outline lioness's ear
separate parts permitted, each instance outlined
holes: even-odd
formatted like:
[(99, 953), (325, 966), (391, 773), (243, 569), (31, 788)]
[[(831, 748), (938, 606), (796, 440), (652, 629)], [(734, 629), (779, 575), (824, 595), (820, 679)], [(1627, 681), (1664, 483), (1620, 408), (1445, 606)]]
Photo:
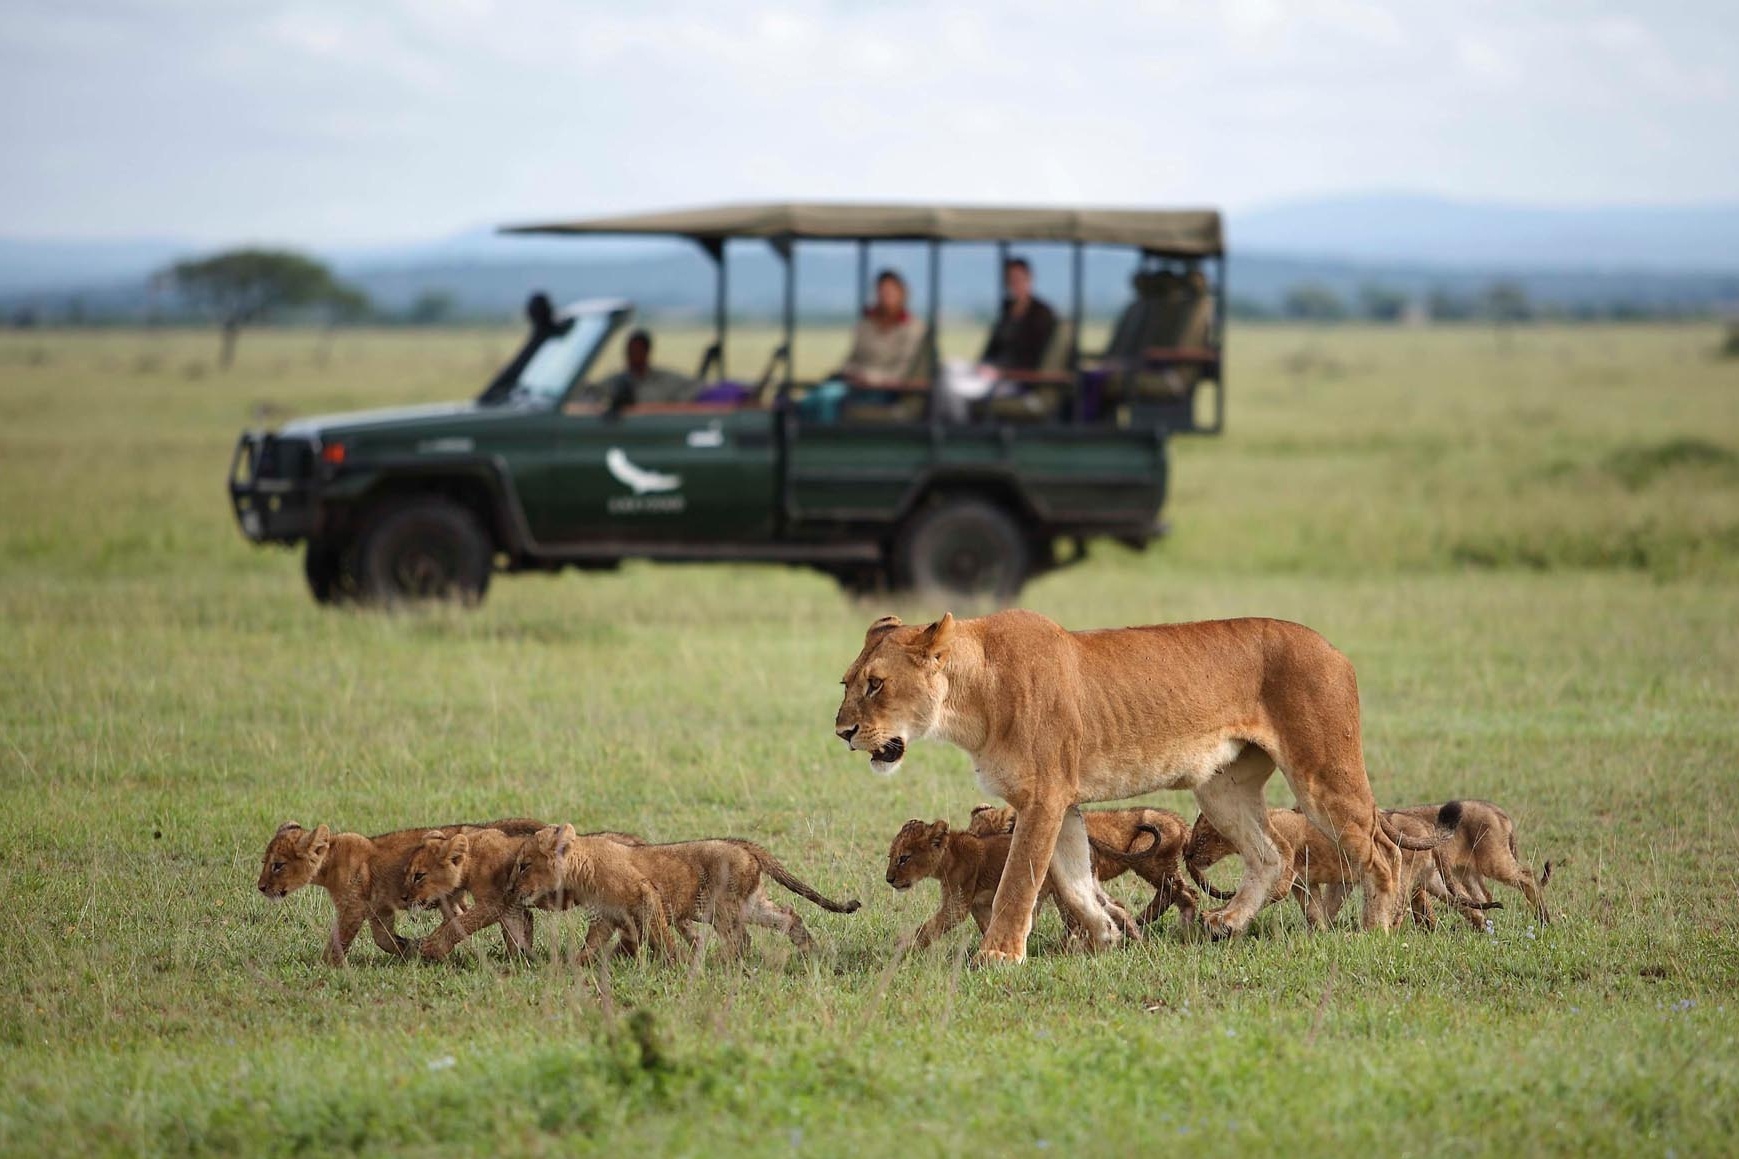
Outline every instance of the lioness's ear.
[(554, 853), (557, 859), (564, 858), (569, 847), (577, 835), (573, 824), (563, 824), (558, 831), (555, 842)]
[(880, 618), (873, 623), (866, 632), (865, 641), (865, 648), (877, 641), (888, 632), (903, 625), (903, 621), (897, 615), (889, 615)]
[(955, 629), (955, 621), (951, 613), (945, 613), (941, 619), (927, 626), (910, 645), (913, 650), (921, 653), (934, 662), (944, 658), (951, 644)]
[(930, 825), (929, 839), (933, 847), (941, 847), (948, 833), (948, 826), (946, 820), (937, 820)]
[(294, 821), (283, 822), (274, 834), (274, 839), (289, 832), (302, 830), (302, 826)]
[(306, 848), (313, 857), (323, 857), (329, 849), (330, 841), (330, 832), (327, 825), (321, 823), (306, 840)]
[(458, 865), (467, 853), (469, 848), (470, 838), (468, 834), (462, 832), (457, 834), (448, 841), (445, 853), (451, 864)]

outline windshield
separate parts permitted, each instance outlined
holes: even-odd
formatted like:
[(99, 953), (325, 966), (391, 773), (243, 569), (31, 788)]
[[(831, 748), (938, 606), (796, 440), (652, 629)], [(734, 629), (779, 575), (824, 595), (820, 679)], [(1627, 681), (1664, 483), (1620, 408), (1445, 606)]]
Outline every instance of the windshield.
[(588, 313), (573, 317), (565, 332), (551, 335), (540, 344), (520, 373), (512, 393), (514, 398), (538, 400), (553, 403), (560, 401), (579, 372), (610, 329), (610, 315), (606, 313)]

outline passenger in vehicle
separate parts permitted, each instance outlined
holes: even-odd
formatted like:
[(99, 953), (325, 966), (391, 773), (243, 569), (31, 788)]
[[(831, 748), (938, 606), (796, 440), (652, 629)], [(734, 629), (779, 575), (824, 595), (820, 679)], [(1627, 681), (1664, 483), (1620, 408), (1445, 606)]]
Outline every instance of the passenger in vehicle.
[(612, 410), (646, 403), (670, 403), (690, 401), (695, 389), (695, 383), (685, 375), (653, 366), (651, 362), (652, 336), (644, 329), (635, 329), (627, 338), (625, 350), (626, 367), (600, 385), (608, 398)]
[(1001, 369), (1033, 370), (1039, 367), (1049, 346), (1056, 324), (1056, 316), (1050, 305), (1033, 294), (1033, 278), (1030, 264), (1023, 257), (1012, 257), (1005, 262), (1003, 273), (1006, 294), (980, 359), (981, 363)]
[(907, 286), (902, 276), (890, 268), (877, 274), (875, 282), (875, 301), (865, 310), (854, 331), (851, 350), (836, 375), (855, 387), (873, 387), (901, 381), (915, 361), (924, 339), (925, 325), (907, 309)]

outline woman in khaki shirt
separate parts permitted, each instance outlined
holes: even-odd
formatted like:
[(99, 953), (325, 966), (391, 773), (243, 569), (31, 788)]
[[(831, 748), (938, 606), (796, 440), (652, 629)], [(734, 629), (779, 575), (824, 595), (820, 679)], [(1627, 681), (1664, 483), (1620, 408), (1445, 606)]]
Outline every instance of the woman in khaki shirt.
[(853, 385), (872, 387), (898, 382), (910, 372), (924, 338), (924, 323), (907, 311), (907, 288), (899, 273), (889, 269), (880, 272), (875, 281), (876, 300), (856, 325), (850, 354), (837, 375)]

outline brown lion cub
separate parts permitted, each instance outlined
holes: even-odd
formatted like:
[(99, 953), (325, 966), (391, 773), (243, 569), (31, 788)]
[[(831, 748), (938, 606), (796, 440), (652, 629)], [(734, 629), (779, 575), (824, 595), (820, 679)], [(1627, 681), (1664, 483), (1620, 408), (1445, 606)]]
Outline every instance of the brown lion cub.
[[(1007, 833), (977, 834), (971, 831), (951, 831), (945, 819), (927, 823), (916, 819), (906, 822), (890, 845), (886, 881), (900, 892), (927, 878), (935, 878), (941, 887), (941, 904), (938, 912), (916, 930), (912, 948), (919, 950), (926, 948), (970, 915), (983, 933), (990, 920), (993, 904), (1013, 840)], [(1120, 905), (1107, 898), (1108, 908), (1125, 932), (1138, 937), (1134, 923)], [(1049, 883), (1043, 883), (1035, 906), (1054, 899)], [(1071, 938), (1079, 938), (1086, 932), (1070, 927), (1065, 917), (1065, 925)], [(1096, 847), (1095, 852), (1115, 855), (1115, 851)]]
[(741, 839), (718, 839), (634, 846), (576, 833), (572, 825), (545, 828), (523, 845), (516, 873), (515, 896), (522, 905), (546, 907), (572, 902), (589, 908), (593, 919), (580, 960), (589, 962), (619, 930), (628, 953), (643, 943), (672, 959), (685, 960), (698, 942), (692, 923), (705, 921), (714, 927), (726, 957), (735, 957), (748, 947), (747, 924), (780, 929), (801, 950), (814, 943), (795, 910), (773, 903), (764, 893), (763, 874), (831, 913), (855, 913), (859, 901), (834, 902), (795, 877), (763, 847)]
[[(1289, 894), (1295, 898), (1311, 930), (1325, 929), (1333, 920), (1348, 890), (1359, 883), (1359, 875), (1328, 838), (1297, 809), (1269, 809), (1269, 829), (1287, 869), (1264, 904), (1281, 901)], [(1400, 847), (1399, 884), (1416, 923), (1429, 930), (1436, 923), (1430, 899), (1434, 895), (1459, 909), (1479, 907), (1451, 892), (1438, 873), (1431, 850), (1450, 841), (1460, 817), (1459, 802), (1434, 807), (1430, 817), (1388, 816), (1388, 823), (1411, 844), (1427, 848)], [(1185, 854), (1185, 864), (1193, 880), (1213, 897), (1225, 897), (1202, 877), (1205, 869), (1237, 851), (1204, 816), (1196, 818)]]
[[(267, 845), (257, 889), (275, 902), (312, 883), (326, 889), (335, 906), (336, 920), (323, 956), (329, 964), (342, 965), (352, 942), (366, 922), (376, 944), (385, 952), (401, 955), (409, 953), (415, 945), (395, 932), (396, 915), (403, 907), (404, 868), (423, 840), (424, 828), (402, 830), (371, 837), (353, 833), (332, 834), (325, 824), (311, 831), (294, 822), (285, 822)], [(524, 835), (536, 832), (543, 823), (531, 819), (515, 818), (490, 822), (483, 826), (459, 825), (449, 829), (489, 829)]]
[[(1513, 821), (1501, 807), (1484, 800), (1463, 800), (1461, 819), (1453, 838), (1437, 850), (1438, 867), (1447, 884), (1481, 907), (1493, 901), (1484, 883), (1489, 878), (1523, 892), (1542, 925), (1550, 921), (1543, 890), (1551, 879), (1552, 863), (1547, 860), (1538, 878), (1518, 856)], [(1422, 805), (1393, 810), (1395, 814), (1428, 819), (1440, 806)], [(1484, 918), (1477, 910), (1461, 910), (1476, 929), (1484, 929)]]
[[(514, 878), (523, 847), (530, 834), (508, 834), (491, 830), (428, 831), (405, 867), (403, 904), (406, 909), (442, 907), (447, 919), (421, 943), (421, 954), (428, 959), (442, 959), (472, 934), (499, 922), (510, 957), (529, 955), (532, 938), (532, 915), (513, 895)], [(632, 834), (610, 832), (593, 835), (628, 845), (645, 843)], [(460, 911), (455, 904), (468, 892), (473, 899), (470, 908)]]
[[(1104, 884), (1131, 870), (1155, 888), (1155, 895), (1134, 921), (1141, 928), (1157, 920), (1175, 903), (1183, 925), (1195, 924), (1198, 912), (1199, 897), (1183, 876), (1181, 860), (1191, 828), (1180, 814), (1161, 808), (1141, 807), (1115, 810), (1083, 810), (1097, 880)], [(982, 836), (1012, 834), (1017, 816), (1011, 807), (980, 804), (972, 810), (969, 832)], [(1113, 857), (1106, 853), (1113, 848), (1125, 856)]]

